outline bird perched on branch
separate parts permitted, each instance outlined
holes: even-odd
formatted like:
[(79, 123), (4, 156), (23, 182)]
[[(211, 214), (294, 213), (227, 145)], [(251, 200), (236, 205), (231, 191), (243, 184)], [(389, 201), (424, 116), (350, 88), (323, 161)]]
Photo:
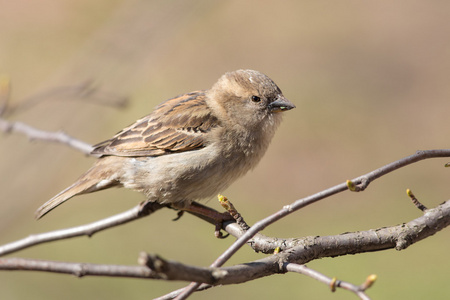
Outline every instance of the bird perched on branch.
[(211, 197), (227, 187), (234, 181), (256, 166), (265, 152), (282, 118), (282, 112), (295, 108), (291, 102), (285, 98), (277, 85), (268, 76), (253, 70), (239, 70), (225, 74), (208, 90), (196, 91), (178, 96), (162, 103), (150, 114), (138, 120), (118, 133), (112, 138), (94, 146), (92, 153), (100, 156), (93, 166), (74, 183), (41, 206), (36, 212), (36, 219), (40, 218), (56, 207), (74, 196), (97, 191), (112, 187), (124, 187), (144, 193), (148, 201), (163, 204), (168, 204), (177, 209), (194, 211), (193, 201)]

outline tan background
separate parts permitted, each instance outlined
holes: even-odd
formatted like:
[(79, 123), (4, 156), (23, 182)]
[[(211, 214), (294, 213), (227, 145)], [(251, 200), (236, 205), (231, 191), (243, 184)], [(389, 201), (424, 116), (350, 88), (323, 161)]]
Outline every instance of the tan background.
[[(136, 119), (150, 112), (159, 102), (181, 93), (210, 87), (223, 72), (241, 68), (251, 68), (264, 72), (274, 79), (298, 109), (288, 112), (269, 150), (258, 168), (224, 192), (237, 206), (251, 224), (295, 200), (355, 177), (421, 149), (447, 148), (449, 144), (450, 80), (450, 1), (283, 1), (158, 1), (2, 0), (0, 4), (0, 72), (11, 76), (13, 87), (12, 104), (18, 104), (30, 97), (57, 87), (78, 85), (89, 80), (104, 91), (129, 98), (130, 104), (124, 111), (97, 105), (73, 96), (46, 97), (36, 105), (10, 117), (47, 130), (63, 130), (90, 143), (103, 141)], [(94, 161), (62, 145), (29, 142), (22, 135), (2, 135), (0, 139), (0, 244), (35, 233), (78, 225), (126, 210), (144, 199), (139, 194), (124, 190), (111, 190), (76, 198), (36, 223), (32, 214), (39, 205), (70, 184)], [(450, 170), (442, 167), (450, 159), (432, 159), (403, 169), (374, 182), (365, 193), (344, 193), (304, 209), (265, 230), (265, 234), (283, 237), (333, 234), (399, 224), (419, 216), (420, 212), (411, 205), (404, 191), (409, 187), (427, 206), (432, 207), (448, 199)], [(135, 264), (138, 252), (143, 250), (185, 263), (206, 266), (232, 243), (233, 239), (215, 240), (211, 227), (189, 215), (173, 223), (174, 212), (164, 211), (153, 216), (88, 238), (79, 238), (40, 246), (14, 254), (21, 257), (117, 264)], [(446, 230), (402, 252), (389, 251), (315, 261), (307, 265), (325, 274), (356, 283), (361, 283), (368, 274), (376, 273), (380, 278), (368, 294), (375, 299), (447, 299), (450, 294), (448, 286), (450, 233)], [(88, 278), (78, 279), (71, 276), (20, 272), (0, 272), (1, 299), (147, 299), (164, 294), (186, 284), (128, 279)], [(300, 275), (289, 274), (266, 278), (241, 285), (216, 288), (197, 295), (195, 299), (348, 299), (356, 297), (341, 289), (334, 295), (322, 284)], [(263, 257), (244, 247), (229, 263), (239, 263)], [(208, 204), (218, 208), (214, 200)]]

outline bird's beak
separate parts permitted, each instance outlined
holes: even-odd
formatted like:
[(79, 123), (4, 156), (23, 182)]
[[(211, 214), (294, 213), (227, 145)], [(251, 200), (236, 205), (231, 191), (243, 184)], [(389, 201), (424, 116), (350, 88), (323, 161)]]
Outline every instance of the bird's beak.
[(279, 95), (275, 101), (271, 102), (268, 106), (269, 110), (272, 112), (281, 112), (293, 109), (294, 107), (295, 109), (295, 105), (287, 99), (282, 95)]

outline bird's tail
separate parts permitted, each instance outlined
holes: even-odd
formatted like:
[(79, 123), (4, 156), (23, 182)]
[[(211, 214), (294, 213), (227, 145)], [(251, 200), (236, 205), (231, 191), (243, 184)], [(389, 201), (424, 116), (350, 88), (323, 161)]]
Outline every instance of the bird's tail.
[(79, 180), (72, 185), (67, 188), (39, 207), (35, 213), (35, 219), (39, 219), (53, 209), (74, 196), (80, 194), (86, 193), (86, 191), (92, 188), (98, 181), (91, 181), (93, 182)]
[(56, 207), (73, 197), (82, 194), (89, 193), (111, 187), (118, 184), (118, 182), (114, 180), (102, 179), (95, 176), (97, 172), (97, 168), (95, 166), (81, 176), (75, 183), (67, 188), (39, 207), (35, 213), (35, 218), (39, 219)]

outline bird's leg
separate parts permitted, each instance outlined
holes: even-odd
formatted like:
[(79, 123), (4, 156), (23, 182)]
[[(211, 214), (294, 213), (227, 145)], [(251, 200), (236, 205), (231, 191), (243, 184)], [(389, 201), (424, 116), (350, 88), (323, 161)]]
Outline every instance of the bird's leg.
[(192, 202), (188, 204), (178, 205), (175, 203), (170, 206), (175, 209), (179, 209), (180, 211), (176, 220), (180, 218), (185, 211), (196, 216), (206, 221), (215, 225), (216, 226), (215, 233), (216, 238), (225, 238), (220, 231), (224, 222), (229, 221), (234, 221), (234, 219), (229, 212), (225, 212), (221, 213), (209, 207), (203, 205), (196, 202)]

